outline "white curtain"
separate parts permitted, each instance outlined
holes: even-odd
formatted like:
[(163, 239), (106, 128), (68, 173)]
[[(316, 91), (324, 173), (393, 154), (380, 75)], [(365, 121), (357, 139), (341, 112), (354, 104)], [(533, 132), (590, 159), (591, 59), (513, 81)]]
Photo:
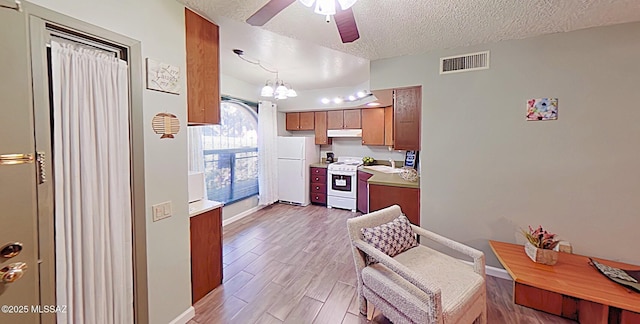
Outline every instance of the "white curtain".
[(276, 145), (277, 133), (277, 118), (276, 105), (268, 101), (260, 101), (258, 107), (258, 173), (259, 195), (259, 205), (270, 205), (278, 200), (277, 162), (277, 149)]
[(58, 315), (58, 323), (133, 323), (132, 234), (131, 219), (127, 65), (110, 53), (62, 41), (52, 41), (52, 67), (54, 138), (55, 202), (56, 284), (57, 305), (67, 305), (67, 313)]
[(191, 172), (204, 172), (204, 154), (202, 140), (202, 127), (206, 126), (187, 126), (188, 142), (188, 170)]

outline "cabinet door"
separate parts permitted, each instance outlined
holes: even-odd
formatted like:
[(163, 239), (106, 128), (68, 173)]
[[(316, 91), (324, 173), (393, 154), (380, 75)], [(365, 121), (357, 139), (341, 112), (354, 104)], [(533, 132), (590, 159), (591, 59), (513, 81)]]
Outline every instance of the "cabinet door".
[(389, 107), (384, 108), (384, 145), (388, 146), (392, 146), (393, 144), (393, 106), (389, 106)]
[(220, 93), (219, 70), (219, 31), (218, 26), (186, 8), (185, 10), (186, 55), (187, 61), (186, 69), (187, 85), (188, 117), (188, 124), (192, 125), (207, 124), (220, 124)]
[(314, 121), (315, 127), (314, 125), (315, 135), (315, 144), (320, 145), (324, 145), (331, 144), (331, 139), (327, 135), (327, 114), (326, 110), (321, 112), (314, 112)]
[(382, 209), (393, 205), (398, 204), (411, 223), (418, 226), (420, 225), (420, 193), (418, 188), (412, 188), (388, 186), (383, 185), (369, 184), (369, 210), (370, 212)]
[(299, 130), (314, 130), (314, 112), (300, 112), (299, 115)]
[(221, 208), (212, 210), (190, 218), (191, 262), (192, 288), (192, 301), (194, 304), (200, 299), (222, 283), (222, 253)]
[(366, 172), (358, 171), (357, 175), (358, 179), (357, 196), (357, 208), (359, 212), (365, 213), (369, 213), (368, 203), (369, 205), (368, 190), (368, 180), (372, 175)]
[(420, 150), (420, 133), (421, 111), (421, 86), (406, 88), (396, 89), (394, 99), (394, 148), (397, 150)]
[(361, 110), (362, 120), (362, 145), (385, 145), (385, 108), (367, 108)]
[(360, 129), (361, 127), (361, 109), (353, 109), (349, 110), (344, 110), (344, 122), (343, 128), (348, 129)]
[(286, 113), (286, 130), (299, 130), (299, 123), (300, 115), (297, 111), (293, 113)]
[(343, 110), (333, 110), (327, 112), (327, 123), (328, 129), (343, 129), (343, 125), (344, 117)]

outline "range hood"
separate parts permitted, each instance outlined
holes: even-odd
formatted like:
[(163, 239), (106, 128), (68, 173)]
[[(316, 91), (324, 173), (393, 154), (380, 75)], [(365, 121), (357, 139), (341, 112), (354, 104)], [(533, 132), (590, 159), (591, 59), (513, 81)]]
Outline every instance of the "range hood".
[(327, 136), (331, 138), (342, 137), (362, 137), (362, 129), (335, 129), (333, 130), (327, 130)]

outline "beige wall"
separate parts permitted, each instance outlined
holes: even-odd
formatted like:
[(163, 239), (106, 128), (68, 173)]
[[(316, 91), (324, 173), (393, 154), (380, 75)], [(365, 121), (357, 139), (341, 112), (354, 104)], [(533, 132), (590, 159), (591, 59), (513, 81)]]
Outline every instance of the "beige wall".
[[(151, 323), (168, 323), (188, 309), (191, 305), (191, 293), (189, 227), (187, 196), (187, 167), (186, 104), (186, 84), (184, 76), (185, 67), (184, 6), (174, 0), (104, 1), (92, 0), (34, 0), (33, 3), (132, 38), (141, 41), (143, 58), (149, 57), (178, 66), (182, 72), (181, 95), (174, 95), (148, 90), (143, 90), (143, 114), (146, 121), (144, 132), (145, 184), (146, 197), (145, 202), (147, 213), (147, 251), (149, 318)], [(173, 140), (160, 139), (151, 128), (151, 121), (154, 115), (160, 112), (171, 112), (179, 118), (182, 128)], [(151, 205), (171, 200), (173, 204), (173, 216), (158, 222), (151, 222)]]
[[(530, 224), (534, 226), (541, 224), (572, 243), (577, 253), (640, 264), (639, 241), (637, 231), (640, 226), (640, 131), (639, 122), (640, 82), (640, 22), (544, 36), (376, 61), (371, 63), (371, 88), (385, 88), (421, 84), (423, 88), (421, 179), (421, 221), (423, 226), (484, 251), (489, 265), (500, 266), (488, 245), (488, 240), (523, 241), (518, 231)], [(438, 75), (439, 57), (475, 52), (482, 50), (491, 50), (491, 70), (445, 75)], [(525, 122), (525, 106), (528, 98), (559, 97), (559, 117), (557, 121)]]

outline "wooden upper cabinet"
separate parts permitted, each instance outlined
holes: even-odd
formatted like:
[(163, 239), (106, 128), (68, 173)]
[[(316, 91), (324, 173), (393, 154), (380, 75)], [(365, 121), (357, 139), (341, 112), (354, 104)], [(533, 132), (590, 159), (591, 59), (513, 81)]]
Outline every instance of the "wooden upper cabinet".
[(286, 130), (292, 131), (301, 130), (314, 130), (314, 112), (294, 112), (292, 113), (286, 113)]
[(327, 125), (328, 129), (343, 129), (344, 121), (344, 115), (343, 110), (332, 110), (327, 112)]
[(327, 133), (327, 113), (325, 110), (320, 112), (315, 112), (314, 115), (315, 144), (320, 145), (324, 145), (331, 144), (332, 142), (331, 138), (328, 138)]
[(394, 107), (390, 106), (384, 108), (384, 145), (389, 146), (393, 146), (393, 108)]
[(188, 119), (188, 125), (215, 124), (220, 124), (220, 87), (219, 64), (219, 30), (218, 26), (197, 14), (185, 8), (186, 55), (187, 61), (186, 69), (187, 85)]
[(300, 114), (296, 112), (297, 113), (286, 113), (286, 130), (299, 130), (299, 124)]
[(344, 114), (343, 115), (344, 121), (343, 128), (346, 129), (359, 129), (362, 127), (361, 124), (361, 109), (352, 109), (350, 110), (344, 110)]
[(362, 145), (385, 145), (385, 108), (367, 108), (361, 110), (362, 138)]
[(394, 112), (393, 121), (394, 125), (393, 129), (394, 133), (394, 149), (399, 150), (420, 150), (420, 134), (421, 112), (421, 86), (417, 86), (408, 88), (396, 89), (394, 92)]
[(299, 130), (314, 130), (314, 112), (300, 112), (299, 115)]

